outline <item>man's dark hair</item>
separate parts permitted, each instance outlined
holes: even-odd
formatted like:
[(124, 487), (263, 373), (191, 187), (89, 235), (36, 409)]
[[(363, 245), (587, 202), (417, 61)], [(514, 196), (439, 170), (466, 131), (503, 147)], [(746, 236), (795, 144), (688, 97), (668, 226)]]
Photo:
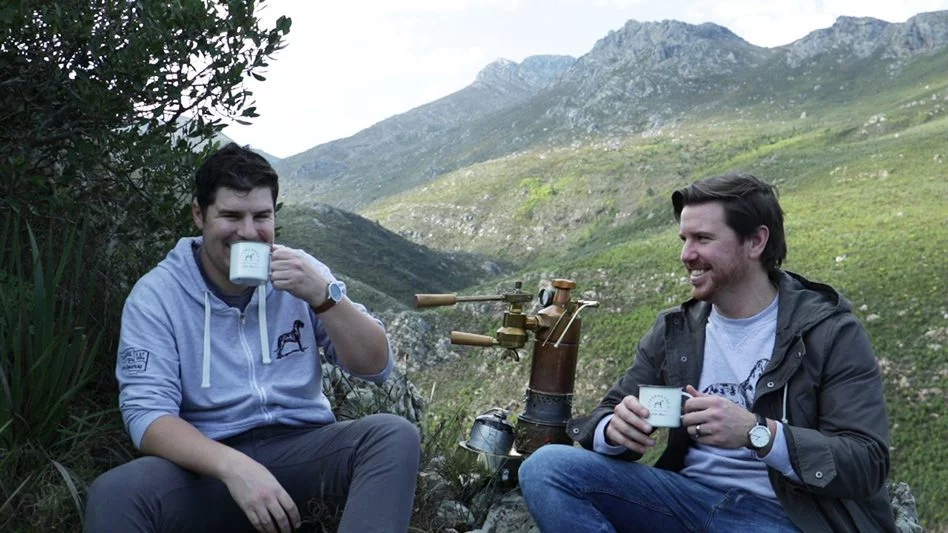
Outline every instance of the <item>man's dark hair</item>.
[(726, 224), (737, 234), (742, 241), (753, 233), (758, 226), (765, 225), (769, 230), (769, 238), (761, 257), (761, 261), (767, 272), (772, 273), (779, 268), (786, 256), (787, 251), (783, 221), (783, 212), (778, 202), (776, 189), (751, 174), (736, 174), (732, 173), (700, 180), (673, 193), (672, 200), (676, 220), (680, 221), (681, 212), (685, 206), (713, 202), (721, 202), (724, 208)]
[(229, 143), (207, 159), (197, 170), (195, 182), (195, 196), (203, 213), (214, 202), (217, 190), (224, 187), (243, 192), (249, 192), (254, 188), (265, 187), (270, 189), (275, 207), (279, 188), (277, 173), (263, 157), (249, 149), (240, 146), (235, 143)]

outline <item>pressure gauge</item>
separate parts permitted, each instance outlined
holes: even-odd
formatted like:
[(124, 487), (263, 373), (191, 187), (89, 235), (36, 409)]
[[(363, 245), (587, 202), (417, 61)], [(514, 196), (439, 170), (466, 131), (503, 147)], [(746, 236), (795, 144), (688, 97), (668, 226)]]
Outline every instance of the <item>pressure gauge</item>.
[(552, 304), (554, 297), (555, 293), (555, 289), (544, 288), (540, 290), (538, 296), (539, 302), (542, 307), (546, 307)]

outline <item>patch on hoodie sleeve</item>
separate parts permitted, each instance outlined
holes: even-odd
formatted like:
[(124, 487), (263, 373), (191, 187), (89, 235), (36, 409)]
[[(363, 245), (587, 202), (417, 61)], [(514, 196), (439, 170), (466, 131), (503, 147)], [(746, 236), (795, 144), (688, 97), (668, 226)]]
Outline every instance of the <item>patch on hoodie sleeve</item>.
[(133, 348), (128, 348), (120, 354), (121, 372), (127, 376), (142, 374), (147, 370), (148, 362), (150, 353), (146, 350)]

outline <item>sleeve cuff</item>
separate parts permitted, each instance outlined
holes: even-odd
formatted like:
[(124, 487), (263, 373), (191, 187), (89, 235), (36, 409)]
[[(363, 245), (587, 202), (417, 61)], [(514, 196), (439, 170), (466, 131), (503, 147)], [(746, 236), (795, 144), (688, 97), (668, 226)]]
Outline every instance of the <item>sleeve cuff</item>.
[(768, 466), (778, 471), (787, 478), (797, 482), (801, 482), (801, 480), (791, 465), (787, 443), (783, 429), (783, 425), (780, 421), (776, 421), (776, 432), (774, 438), (774, 442), (769, 453), (760, 459), (764, 463)]
[(141, 444), (145, 433), (152, 423), (159, 418), (166, 415), (177, 416), (177, 413), (164, 411), (155, 410), (153, 411), (146, 411), (135, 417), (134, 420), (129, 422), (127, 428), (130, 436), (136, 449), (141, 450)]
[(391, 374), (394, 368), (394, 359), (391, 345), (386, 336), (387, 346), (387, 360), (385, 368), (379, 373), (371, 375), (360, 374), (352, 371), (346, 368), (347, 372), (354, 376), (364, 380), (370, 381), (374, 383), (380, 384), (386, 381)]
[(618, 455), (626, 451), (626, 448), (622, 446), (614, 446), (607, 443), (605, 436), (605, 431), (607, 427), (614, 415), (610, 414), (603, 418), (596, 427), (594, 435), (593, 448), (596, 452), (607, 455)]

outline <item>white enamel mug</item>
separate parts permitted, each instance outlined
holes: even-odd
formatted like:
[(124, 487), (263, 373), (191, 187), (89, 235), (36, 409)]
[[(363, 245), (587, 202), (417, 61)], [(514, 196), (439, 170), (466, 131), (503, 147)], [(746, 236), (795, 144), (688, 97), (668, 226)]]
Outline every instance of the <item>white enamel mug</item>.
[(651, 385), (639, 385), (639, 402), (647, 408), (650, 414), (645, 420), (654, 427), (675, 428), (680, 427), (681, 422), (683, 398), (693, 398), (693, 396), (684, 391), (680, 387)]
[(231, 244), (230, 269), (229, 278), (231, 282), (241, 285), (256, 286), (265, 284), (269, 278), (270, 262), (270, 245), (264, 242), (248, 241), (244, 241)]

